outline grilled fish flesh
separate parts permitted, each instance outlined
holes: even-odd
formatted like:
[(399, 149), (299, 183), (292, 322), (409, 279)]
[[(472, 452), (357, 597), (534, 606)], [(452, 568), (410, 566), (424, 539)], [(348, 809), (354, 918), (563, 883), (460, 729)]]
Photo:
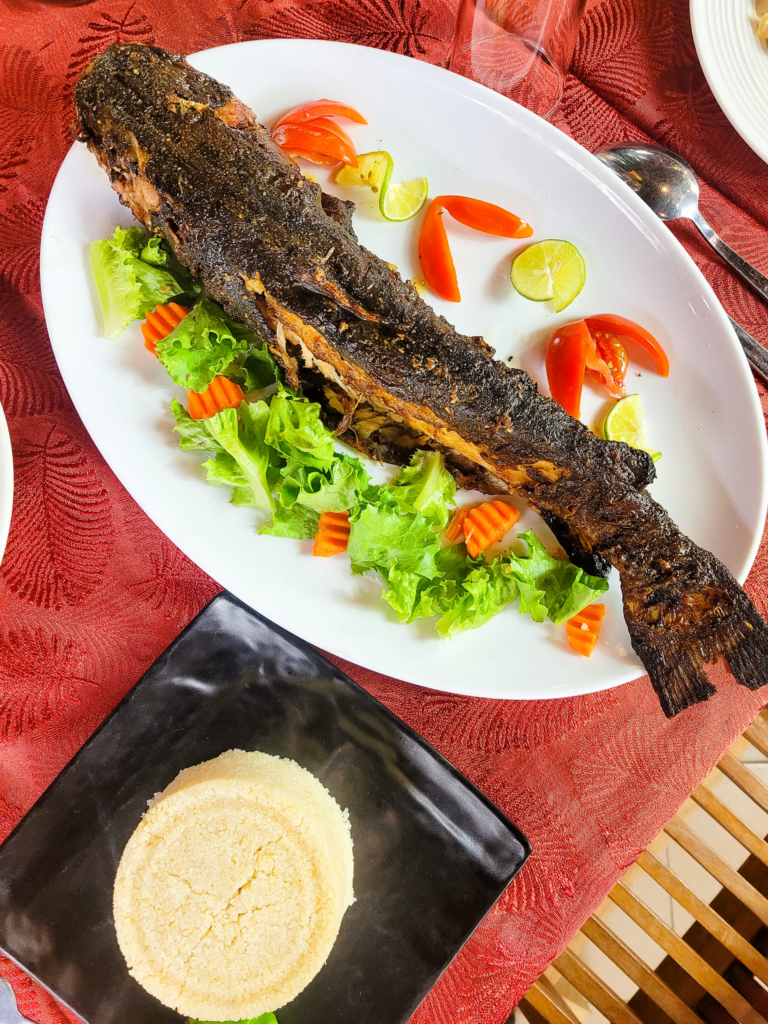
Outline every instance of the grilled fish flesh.
[(405, 462), (417, 447), (441, 450), (458, 482), (487, 492), (520, 494), (547, 520), (573, 560), (593, 573), (616, 567), (621, 579), (625, 617), (634, 649), (646, 668), (668, 717), (714, 693), (704, 666), (723, 657), (738, 682), (754, 690), (768, 681), (768, 626), (721, 562), (684, 536), (644, 488), (655, 476), (647, 453), (599, 439), (538, 390), (528, 374), (498, 362), (482, 338), (459, 335), (393, 268), (358, 244), (351, 221), (352, 205), (323, 193), (272, 140), (269, 132), (227, 87), (190, 67), (182, 57), (142, 44), (117, 43), (86, 67), (75, 90), (80, 136), (109, 175), (114, 190), (146, 228), (164, 238), (179, 258), (228, 312), (264, 338), (292, 384), (322, 403), (328, 421), (342, 439), (375, 458)]

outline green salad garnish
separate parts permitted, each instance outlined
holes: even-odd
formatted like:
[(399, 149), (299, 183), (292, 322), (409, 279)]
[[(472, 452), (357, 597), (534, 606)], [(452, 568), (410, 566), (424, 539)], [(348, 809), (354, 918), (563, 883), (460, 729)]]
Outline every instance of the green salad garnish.
[[(155, 305), (186, 293), (195, 303), (173, 332), (157, 343), (157, 356), (177, 385), (201, 393), (216, 376), (227, 376), (247, 393), (239, 408), (228, 408), (205, 419), (193, 419), (177, 399), (170, 403), (181, 448), (210, 453), (203, 466), (209, 483), (231, 487), (231, 503), (258, 509), (269, 516), (259, 533), (302, 540), (315, 538), (321, 513), (349, 511), (350, 533), (347, 552), (353, 574), (375, 573), (383, 584), (383, 597), (401, 621), (411, 623), (421, 618), (434, 618), (437, 632), (444, 639), (485, 624), (511, 602), (538, 622), (564, 623), (609, 589), (606, 579), (590, 576), (571, 563), (552, 557), (531, 530), (519, 534), (526, 551), (509, 551), (490, 560), (470, 557), (463, 542), (446, 548), (441, 537), (455, 510), (456, 485), (439, 452), (418, 450), (388, 485), (373, 485), (361, 460), (337, 449), (335, 437), (322, 421), (320, 406), (303, 398), (281, 382), (280, 370), (264, 343), (248, 329), (233, 322), (211, 297), (193, 298), (200, 285), (184, 277), (159, 239), (145, 241), (141, 229), (117, 229), (112, 240), (92, 243), (92, 258), (105, 316), (120, 334), (127, 323)], [(246, 1024), (267, 1024), (275, 1019), (269, 1014)]]
[(105, 335), (110, 338), (118, 339), (131, 321), (138, 319), (158, 305), (182, 298), (191, 300), (200, 294), (202, 287), (176, 259), (163, 241), (158, 238), (146, 239), (144, 232), (138, 227), (124, 229), (117, 227), (111, 239), (91, 242), (90, 261), (100, 301)]

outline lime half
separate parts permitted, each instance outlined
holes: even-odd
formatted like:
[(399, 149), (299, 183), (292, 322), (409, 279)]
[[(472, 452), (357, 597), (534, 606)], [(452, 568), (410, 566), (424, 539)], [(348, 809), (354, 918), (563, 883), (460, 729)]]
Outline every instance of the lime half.
[(393, 169), (393, 159), (387, 151), (375, 151), (369, 153), (359, 154), (357, 158), (358, 164), (357, 169), (345, 164), (334, 177), (335, 183), (342, 185), (354, 187), (369, 187), (375, 193), (385, 191), (389, 183)]
[(418, 214), (425, 204), (428, 196), (428, 182), (426, 178), (417, 178), (406, 182), (393, 184), (390, 182), (382, 187), (379, 202), (380, 211), (386, 220), (399, 222), (406, 221)]
[(617, 401), (608, 414), (603, 425), (603, 433), (606, 440), (623, 442), (632, 447), (646, 451), (650, 454), (654, 462), (661, 458), (661, 453), (646, 445), (646, 430), (643, 412), (639, 395), (633, 394)]
[(563, 240), (547, 239), (531, 245), (516, 257), (512, 264), (510, 278), (513, 287), (523, 296), (534, 301), (554, 300), (555, 311), (559, 312), (568, 306), (582, 290), (586, 279), (586, 270), (583, 258), (577, 248), (571, 243)]

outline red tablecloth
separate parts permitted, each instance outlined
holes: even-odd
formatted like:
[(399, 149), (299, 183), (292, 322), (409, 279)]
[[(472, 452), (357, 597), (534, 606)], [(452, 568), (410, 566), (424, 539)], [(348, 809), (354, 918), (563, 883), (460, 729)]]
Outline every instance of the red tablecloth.
[[(255, 37), (312, 36), (385, 48), (444, 64), (453, 30), (456, 0), (119, 0), (100, 0), (81, 8), (47, 7), (29, 0), (2, 0), (0, 18), (0, 401), (8, 417), (15, 459), (16, 493), (9, 544), (0, 571), (0, 838), (4, 837), (127, 690), (218, 588), (165, 538), (123, 490), (85, 432), (60, 379), (43, 324), (38, 277), (39, 235), (48, 192), (68, 146), (74, 82), (91, 58), (114, 40), (140, 40), (184, 52)], [(717, 670), (717, 696), (671, 721), (664, 719), (647, 678), (602, 694), (564, 700), (517, 703), (457, 697), (406, 685), (345, 664), (344, 669), (429, 740), (516, 821), (533, 843), (531, 860), (416, 1014), (417, 1024), (499, 1024), (545, 966), (557, 955), (615, 882), (768, 699), (768, 691), (749, 692)], [(683, 154), (701, 174), (703, 213), (734, 248), (768, 272), (768, 195), (765, 166), (731, 129), (706, 86), (693, 46), (686, 0), (597, 0), (587, 10), (562, 105), (552, 121), (590, 150), (610, 142), (649, 137)], [(768, 342), (766, 309), (709, 251), (690, 226), (674, 228), (732, 315), (760, 340)], [(18, 970), (0, 957), (0, 972), (13, 982), (23, 1014), (39, 1024), (74, 1020)], [(768, 553), (764, 540), (747, 587), (763, 613), (768, 599)]]

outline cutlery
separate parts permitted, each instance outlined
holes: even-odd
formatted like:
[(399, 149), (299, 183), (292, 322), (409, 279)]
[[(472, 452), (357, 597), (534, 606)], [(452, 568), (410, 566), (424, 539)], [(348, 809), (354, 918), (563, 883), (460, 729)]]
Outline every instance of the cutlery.
[[(699, 184), (694, 171), (683, 158), (668, 150), (653, 145), (637, 144), (608, 146), (596, 151), (595, 156), (619, 177), (664, 221), (686, 218), (692, 221), (705, 239), (722, 258), (727, 261), (760, 296), (768, 301), (768, 278), (730, 248), (710, 226), (698, 210)], [(741, 327), (730, 319), (750, 363), (762, 379), (768, 382), (768, 351)]]
[(11, 986), (6, 980), (0, 977), (0, 1024), (32, 1024), (28, 1019), (23, 1017), (18, 1010), (15, 995)]

